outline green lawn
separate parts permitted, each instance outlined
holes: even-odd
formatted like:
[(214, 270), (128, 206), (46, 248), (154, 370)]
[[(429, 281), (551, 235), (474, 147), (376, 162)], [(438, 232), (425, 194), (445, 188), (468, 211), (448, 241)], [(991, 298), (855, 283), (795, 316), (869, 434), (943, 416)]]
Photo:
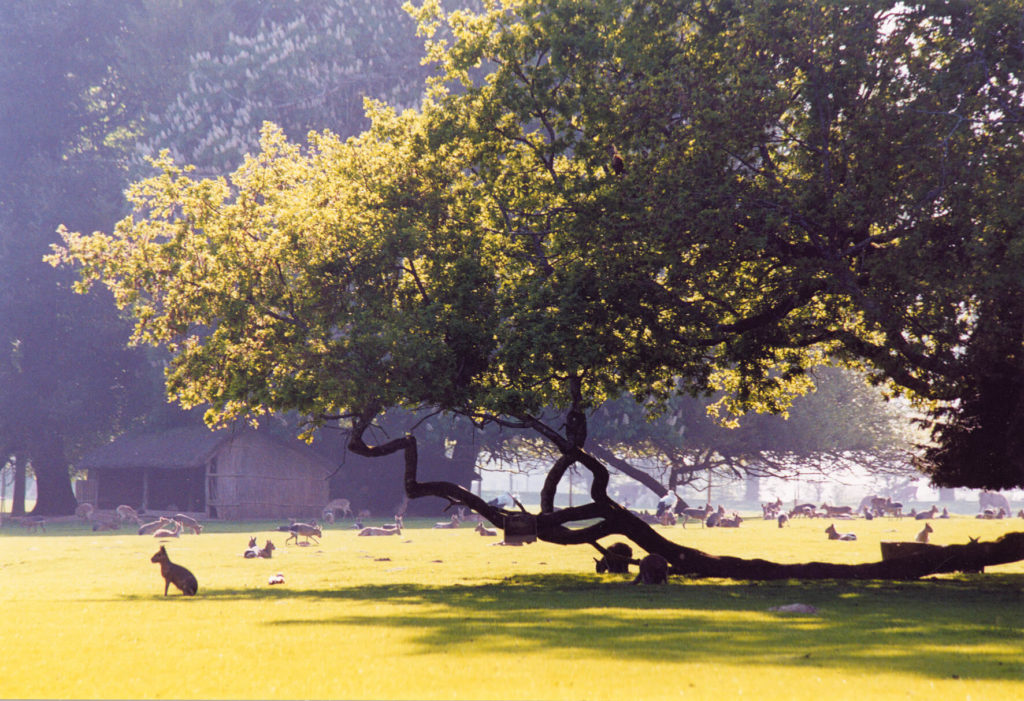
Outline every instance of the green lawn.
[[(197, 597), (165, 596), (158, 566), (148, 560), (158, 547), (156, 539), (129, 531), (94, 533), (81, 524), (49, 525), (46, 533), (31, 535), (9, 524), (0, 532), (0, 696), (7, 698), (136, 698), (693, 699), (777, 698), (794, 699), (1016, 699), (1024, 696), (1024, 563), (993, 568), (990, 572), (907, 583), (673, 581), (666, 587), (628, 586), (628, 577), (594, 575), (591, 548), (538, 545), (499, 548), (467, 527), (447, 532), (416, 523), (399, 537), (360, 538), (340, 523), (326, 532), (319, 546), (284, 545), (284, 535), (263, 524), (211, 524), (201, 536), (187, 535), (166, 542), (171, 559), (193, 570), (200, 583)], [(922, 524), (907, 519), (837, 523), (838, 529), (858, 532), (857, 543), (826, 541), (824, 520), (799, 521), (782, 531), (772, 522), (750, 519), (739, 529), (665, 528), (677, 540), (709, 552), (794, 561), (862, 561), (879, 559), (879, 540), (911, 540)], [(1024, 526), (1022, 519), (986, 522), (963, 518), (934, 522), (933, 543), (965, 542), (968, 535), (989, 539)], [(249, 534), (279, 545), (273, 560), (242, 559)], [(819, 608), (815, 616), (770, 612), (768, 608), (799, 601)], [(268, 576), (281, 572), (284, 585), (268, 586)]]

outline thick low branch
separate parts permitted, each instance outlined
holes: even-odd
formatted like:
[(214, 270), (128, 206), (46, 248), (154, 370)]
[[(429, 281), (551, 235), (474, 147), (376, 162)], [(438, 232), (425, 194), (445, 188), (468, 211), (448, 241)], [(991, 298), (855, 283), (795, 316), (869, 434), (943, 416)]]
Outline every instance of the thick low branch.
[[(984, 567), (1024, 560), (1024, 533), (1010, 533), (993, 542), (930, 547), (914, 555), (864, 564), (809, 563), (785, 564), (763, 560), (711, 555), (670, 541), (638, 517), (607, 496), (608, 469), (596, 458), (577, 448), (556, 463), (566, 469), (577, 461), (593, 473), (592, 503), (560, 510), (543, 510), (535, 516), (539, 540), (563, 545), (586, 544), (598, 545), (597, 540), (614, 535), (624, 536), (647, 552), (660, 554), (669, 561), (672, 574), (750, 580), (804, 579), (864, 579), (909, 580), (940, 573), (981, 571)], [(369, 421), (357, 421), (349, 442), (349, 450), (367, 457), (380, 457), (401, 451), (405, 460), (404, 484), (407, 497), (437, 496), (468, 507), (499, 527), (512, 512), (491, 505), (465, 488), (450, 482), (417, 482), (418, 451), (415, 437), (408, 435), (377, 446), (368, 446), (362, 438)], [(573, 523), (587, 523), (579, 528), (568, 527)]]

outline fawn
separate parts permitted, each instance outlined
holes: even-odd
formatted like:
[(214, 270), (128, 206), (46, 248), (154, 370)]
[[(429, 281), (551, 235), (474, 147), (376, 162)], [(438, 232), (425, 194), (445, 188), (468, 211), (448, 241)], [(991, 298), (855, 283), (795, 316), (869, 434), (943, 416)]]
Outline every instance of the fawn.
[(189, 570), (182, 566), (171, 562), (164, 546), (159, 549), (152, 557), (151, 562), (160, 563), (161, 574), (165, 580), (165, 597), (168, 593), (169, 586), (172, 582), (185, 596), (194, 596), (199, 588), (196, 578)]

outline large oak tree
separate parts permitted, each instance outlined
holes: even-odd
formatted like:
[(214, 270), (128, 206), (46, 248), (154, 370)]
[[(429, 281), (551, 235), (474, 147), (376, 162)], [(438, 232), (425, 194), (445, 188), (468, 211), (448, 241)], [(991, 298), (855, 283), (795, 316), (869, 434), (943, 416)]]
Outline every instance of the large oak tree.
[[(608, 468), (587, 449), (587, 414), (609, 399), (631, 393), (656, 412), (672, 394), (726, 391), (737, 408), (783, 409), (807, 369), (827, 355), (865, 363), (881, 381), (954, 414), (939, 429), (950, 432), (965, 415), (1002, 435), (971, 402), (952, 403), (972, 392), (982, 407), (1014, 389), (1003, 381), (1019, 365), (1020, 327), (1009, 313), (1021, 284), (1018, 183), (1021, 49), (1020, 2), (916, 5), (876, 1), (849, 5), (782, 2), (519, 0), (444, 17), (433, 1), (414, 11), (426, 33), (446, 18), (453, 38), (431, 47), (440, 72), (421, 111), (399, 114), (371, 104), (372, 130), (345, 143), (327, 133), (311, 134), (304, 150), (267, 125), (259, 151), (228, 178), (197, 179), (165, 157), (156, 163), (161, 173), (129, 190), (135, 212), (110, 234), (66, 235), (53, 260), (78, 263), (86, 283), (100, 279), (136, 318), (136, 340), (169, 347), (168, 392), (185, 406), (209, 403), (211, 423), (263, 412), (298, 410), (317, 423), (340, 421), (350, 429), (349, 449), (368, 457), (403, 453), (408, 497), (437, 496), (471, 507), (498, 525), (517, 517), (550, 543), (592, 543), (616, 533), (668, 558), (677, 572), (745, 577), (911, 577), (1024, 557), (1024, 535), (946, 555), (864, 565), (787, 565), (713, 557), (667, 540), (608, 497)], [(540, 435), (556, 449), (536, 515), (492, 507), (457, 484), (419, 480), (416, 432), (374, 444), (373, 422), (390, 407), (435, 409)], [(572, 465), (592, 473), (591, 503), (556, 511), (554, 491)], [(1004, 441), (1010, 468), (975, 467), (977, 481), (993, 486), (1021, 483), (1020, 456)]]

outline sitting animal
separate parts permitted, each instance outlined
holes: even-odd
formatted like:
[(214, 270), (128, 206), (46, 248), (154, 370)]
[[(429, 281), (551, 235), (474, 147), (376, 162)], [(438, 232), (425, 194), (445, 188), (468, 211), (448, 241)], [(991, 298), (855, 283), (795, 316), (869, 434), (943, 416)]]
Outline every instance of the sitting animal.
[(718, 524), (719, 527), (723, 527), (738, 528), (743, 518), (737, 513), (734, 512), (728, 516), (724, 516), (719, 519)]
[(929, 543), (929, 536), (933, 531), (930, 523), (926, 523), (923, 529), (917, 534), (916, 538), (916, 542), (921, 543)]
[(938, 515), (938, 509), (937, 505), (933, 505), (930, 510), (921, 512), (915, 514), (914, 518), (917, 520), (926, 520), (934, 518)]
[(474, 530), (482, 536), (497, 536), (497, 530), (488, 528), (483, 525), (483, 522), (479, 522)]
[(829, 540), (853, 541), (857, 540), (857, 536), (853, 533), (840, 533), (836, 531), (834, 524), (830, 524), (830, 526), (824, 530), (828, 535)]
[(595, 558), (596, 568), (596, 573), (628, 573), (628, 567), (632, 559), (632, 549), (627, 543), (618, 542), (613, 544), (606, 549), (606, 554), (600, 559)]
[(272, 542), (272, 541), (268, 539), (264, 547), (258, 551), (258, 557), (265, 559), (272, 559), (272, 553), (276, 548)]
[(169, 586), (172, 582), (185, 596), (192, 596), (196, 594), (198, 589), (197, 579), (188, 569), (171, 561), (163, 545), (152, 557), (150, 562), (159, 563), (161, 568), (161, 574), (165, 580), (165, 596), (167, 596)]
[(158, 538), (179, 537), (181, 532), (181, 523), (173, 519), (169, 522), (173, 524), (170, 528), (164, 527), (157, 530), (153, 533), (153, 536)]
[(666, 584), (668, 573), (668, 562), (666, 558), (656, 553), (651, 553), (646, 556), (640, 561), (638, 574), (632, 583), (655, 584)]
[(244, 551), (243, 556), (248, 559), (258, 558), (260, 550), (257, 545), (257, 540), (255, 536), (250, 537), (247, 550)]

